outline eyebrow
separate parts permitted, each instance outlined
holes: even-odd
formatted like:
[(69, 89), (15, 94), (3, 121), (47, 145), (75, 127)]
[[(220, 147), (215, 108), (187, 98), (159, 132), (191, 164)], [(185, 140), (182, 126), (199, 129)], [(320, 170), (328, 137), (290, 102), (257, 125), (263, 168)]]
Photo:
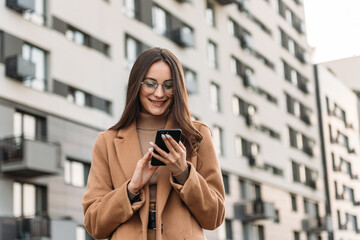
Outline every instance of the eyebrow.
[[(150, 77), (145, 77), (145, 79), (148, 79), (153, 80), (157, 82), (159, 82), (155, 79)], [(171, 77), (170, 79), (164, 80), (164, 83), (166, 81), (173, 80)]]

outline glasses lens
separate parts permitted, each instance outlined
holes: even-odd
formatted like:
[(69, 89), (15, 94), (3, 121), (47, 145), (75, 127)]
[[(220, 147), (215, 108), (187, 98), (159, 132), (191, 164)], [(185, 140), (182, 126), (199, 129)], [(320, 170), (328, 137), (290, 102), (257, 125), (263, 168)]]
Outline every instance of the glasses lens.
[(167, 81), (166, 80), (163, 84), (164, 93), (165, 92), (168, 94), (172, 94), (174, 93), (173, 88), (173, 81), (171, 80)]
[(147, 93), (151, 93), (155, 92), (155, 91), (157, 87), (157, 82), (153, 80), (147, 79), (142, 82), (143, 90)]

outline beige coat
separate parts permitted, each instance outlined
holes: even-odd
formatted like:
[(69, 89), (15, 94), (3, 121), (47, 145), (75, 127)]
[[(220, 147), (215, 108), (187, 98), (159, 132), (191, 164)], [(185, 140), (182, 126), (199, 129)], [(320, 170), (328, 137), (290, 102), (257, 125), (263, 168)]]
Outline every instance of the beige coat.
[[(93, 158), (86, 192), (83, 199), (83, 205), (85, 217), (84, 224), (88, 232), (95, 238), (109, 238), (117, 240), (123, 239), (136, 240), (146, 240), (149, 209), (149, 188), (146, 184), (140, 192), (142, 200), (131, 205), (127, 193), (127, 185), (134, 172), (137, 161), (142, 158), (135, 122), (131, 126), (118, 131), (108, 130), (99, 134), (93, 149)], [(212, 141), (210, 130), (206, 125), (200, 122), (194, 122), (195, 127), (200, 131), (203, 137), (196, 155), (189, 160), (190, 170), (189, 176), (184, 185), (176, 184), (167, 167), (159, 167), (158, 174), (156, 204), (156, 240), (175, 240), (179, 239), (196, 240), (202, 240), (206, 239), (202, 229), (214, 230), (223, 222), (225, 213), (224, 200), (224, 190), (221, 172)], [(168, 121), (166, 128), (174, 128)]]

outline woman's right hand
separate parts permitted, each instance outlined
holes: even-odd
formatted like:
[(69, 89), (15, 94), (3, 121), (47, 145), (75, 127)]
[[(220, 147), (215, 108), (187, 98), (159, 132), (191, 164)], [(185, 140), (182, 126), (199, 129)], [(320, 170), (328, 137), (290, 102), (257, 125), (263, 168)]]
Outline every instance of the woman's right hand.
[(137, 194), (140, 190), (149, 180), (158, 168), (160, 166), (153, 166), (149, 168), (149, 162), (151, 161), (153, 148), (150, 148), (148, 152), (139, 160), (137, 164), (133, 175), (128, 185), (128, 191), (134, 194)]

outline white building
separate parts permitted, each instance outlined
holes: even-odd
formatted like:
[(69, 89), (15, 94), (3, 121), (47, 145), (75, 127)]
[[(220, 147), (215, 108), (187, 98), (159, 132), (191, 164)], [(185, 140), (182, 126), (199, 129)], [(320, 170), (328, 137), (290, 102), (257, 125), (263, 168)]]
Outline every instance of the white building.
[(208, 239), (285, 240), (326, 239), (329, 228), (325, 208), (325, 191), (322, 167), (312, 65), (307, 60), (309, 48), (304, 31), (304, 16), (302, 0), (199, 0), (195, 1), (167, 0), (82, 0), (78, 1), (60, 0), (0, 0), (0, 136), (2, 140), (2, 162), (0, 180), (1, 201), (0, 206), (0, 239), (6, 239), (10, 236), (29, 233), (27, 227), (17, 232), (14, 216), (25, 224), (51, 224), (51, 231), (43, 227), (36, 234), (53, 239), (82, 239), (85, 235), (82, 225), (83, 219), (81, 201), (91, 160), (91, 149), (98, 132), (110, 127), (119, 119), (124, 102), (126, 85), (130, 67), (140, 52), (149, 47), (158, 46), (170, 49), (178, 56), (184, 67), (193, 116), (209, 124), (212, 128), (226, 187), (226, 221), (217, 231), (207, 232)]
[[(358, 239), (360, 231), (358, 223), (360, 216), (360, 197), (359, 182), (360, 170), (359, 159), (360, 155), (359, 114), (358, 96), (357, 95), (356, 86), (360, 86), (358, 81), (354, 81), (359, 77), (356, 61), (352, 65), (350, 59), (345, 59), (332, 62), (319, 64), (315, 68), (318, 83), (319, 107), (321, 113), (322, 145), (322, 152), (323, 160), (326, 164), (326, 176), (325, 184), (327, 187), (328, 210), (331, 214), (334, 230), (334, 240), (351, 239)], [(346, 64), (336, 65), (341, 62)], [(350, 72), (344, 71), (346, 68)]]

